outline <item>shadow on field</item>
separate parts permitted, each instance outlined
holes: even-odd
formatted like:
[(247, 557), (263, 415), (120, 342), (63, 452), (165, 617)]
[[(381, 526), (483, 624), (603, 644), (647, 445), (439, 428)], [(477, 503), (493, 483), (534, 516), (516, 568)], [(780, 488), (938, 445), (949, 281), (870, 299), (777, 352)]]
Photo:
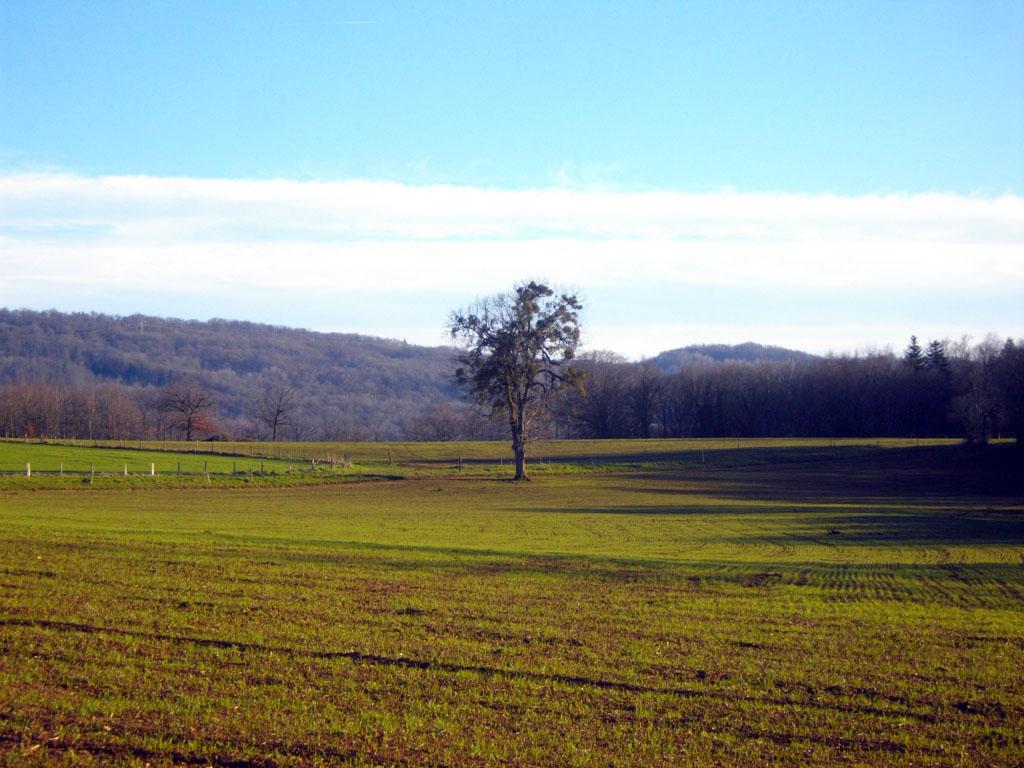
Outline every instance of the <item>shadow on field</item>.
[[(975, 516), (943, 514), (868, 514), (862, 515), (845, 513), (837, 516), (819, 515), (813, 517), (813, 526), (807, 521), (796, 521), (797, 525), (786, 525), (787, 538), (825, 538), (837, 545), (868, 545), (872, 546), (897, 544), (934, 546), (966, 544), (1015, 546), (1024, 545), (1024, 516)], [(754, 543), (764, 540), (760, 535), (725, 537), (721, 541), (740, 545)]]
[[(782, 504), (769, 506), (625, 506), (581, 507), (559, 510), (559, 514), (576, 514), (691, 517), (695, 518), (744, 515), (753, 518), (782, 515), (792, 516), (784, 521), (775, 518), (779, 526), (773, 533), (714, 538), (717, 543), (745, 544), (767, 541), (778, 541), (781, 536), (794, 542), (822, 539), (836, 545), (886, 545), (902, 543), (912, 545), (974, 544), (979, 545), (1024, 545), (1024, 513), (976, 511), (962, 512), (954, 508), (947, 512), (937, 511), (933, 508), (900, 504), (887, 511), (885, 504), (859, 504), (852, 502), (846, 507), (841, 501), (834, 510), (811, 507), (795, 509)], [(539, 507), (526, 510), (537, 512), (551, 511)], [(870, 507), (876, 512), (867, 514), (862, 507)]]
[[(556, 464), (595, 467), (652, 464), (699, 465), (713, 467), (741, 466), (827, 460), (841, 456), (873, 455), (879, 452), (894, 450), (870, 444), (794, 446), (783, 445), (771, 447), (745, 445), (742, 441), (732, 447), (732, 440), (711, 440), (717, 444), (706, 449), (692, 447), (685, 450), (647, 450), (642, 447), (643, 441), (634, 441), (641, 449), (618, 453), (613, 451), (589, 454), (585, 452), (553, 453), (534, 445), (528, 458), (528, 465)], [(458, 455), (436, 458), (417, 457), (401, 462), (409, 466), (449, 466), (458, 464)], [(461, 462), (466, 465), (492, 465), (502, 460), (511, 469), (511, 455), (502, 457), (498, 455), (463, 457)]]
[[(1018, 500), (1024, 504), (1024, 451), (1009, 444), (983, 448), (970, 446), (947, 446), (890, 450), (812, 462), (781, 462), (777, 464), (678, 471), (641, 473), (631, 476), (637, 481), (650, 480), (651, 484), (624, 484), (616, 490), (666, 495), (697, 494), (724, 498), (839, 503), (880, 499), (955, 502), (978, 497)], [(687, 487), (674, 488), (664, 486), (667, 480), (687, 481)]]

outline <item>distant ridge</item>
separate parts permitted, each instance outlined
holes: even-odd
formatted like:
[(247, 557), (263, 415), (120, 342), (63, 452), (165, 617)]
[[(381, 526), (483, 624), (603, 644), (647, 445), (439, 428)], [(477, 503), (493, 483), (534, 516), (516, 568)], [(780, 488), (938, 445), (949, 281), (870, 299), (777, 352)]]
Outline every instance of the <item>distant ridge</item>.
[(675, 372), (687, 366), (702, 363), (736, 361), (742, 362), (777, 361), (804, 363), (813, 361), (817, 357), (808, 353), (777, 346), (763, 345), (751, 341), (735, 345), (717, 344), (691, 345), (663, 352), (649, 360), (655, 366), (669, 373)]
[(297, 389), (301, 412), (311, 415), (303, 431), (308, 436), (332, 435), (389, 439), (401, 435), (406, 424), (428, 403), (461, 401), (452, 379), (452, 349), (441, 347), (426, 347), (355, 334), (325, 333), (247, 322), (216, 319), (205, 321), (183, 320), (142, 315), (120, 316), (91, 313), (0, 309), (0, 383), (39, 381), (79, 386), (102, 382), (116, 382), (135, 387), (159, 387), (177, 378), (193, 378), (216, 393), (218, 410), (227, 421), (246, 419), (258, 397), (273, 382), (285, 380)]

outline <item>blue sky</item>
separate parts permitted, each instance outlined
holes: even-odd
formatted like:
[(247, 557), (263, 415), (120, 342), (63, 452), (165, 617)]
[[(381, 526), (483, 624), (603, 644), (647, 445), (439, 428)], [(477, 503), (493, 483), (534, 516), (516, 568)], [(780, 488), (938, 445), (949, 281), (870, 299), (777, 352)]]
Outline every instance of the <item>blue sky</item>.
[[(589, 344), (637, 356), (688, 343), (753, 339), (817, 350), (903, 343), (906, 335), (1024, 334), (1024, 3), (1010, 2), (340, 3), (42, 3), (12, 0), (0, 10), (0, 304), (200, 317), (223, 316), (402, 337), (437, 344), (448, 309), (535, 274), (575, 285), (588, 299)], [(130, 257), (171, 259), (197, 275), (191, 282), (169, 276), (154, 285), (151, 269)], [(290, 265), (315, 278), (266, 281), (258, 276)]]

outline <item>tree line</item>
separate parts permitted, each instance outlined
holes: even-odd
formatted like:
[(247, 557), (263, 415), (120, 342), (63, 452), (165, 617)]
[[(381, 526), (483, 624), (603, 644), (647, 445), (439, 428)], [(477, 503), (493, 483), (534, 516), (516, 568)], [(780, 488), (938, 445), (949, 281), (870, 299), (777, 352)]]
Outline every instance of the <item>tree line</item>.
[[(332, 441), (370, 439), (370, 434), (352, 426), (339, 432), (335, 423), (325, 422), (317, 429), (315, 414), (308, 413), (297, 389), (283, 380), (271, 383), (253, 400), (242, 414), (225, 417), (215, 392), (195, 380), (185, 379), (159, 387), (135, 387), (113, 382), (78, 386), (48, 382), (20, 382), (0, 385), (0, 436), (8, 438), (111, 440), (223, 440), (290, 441), (311, 440)], [(500, 426), (473, 408), (436, 399), (410, 415), (400, 436), (410, 440), (496, 439), (503, 436)]]
[[(922, 349), (914, 339), (902, 355), (886, 352), (830, 356), (802, 361), (704, 361), (667, 372), (649, 362), (632, 363), (611, 352), (581, 354), (573, 364), (582, 373), (582, 391), (574, 388), (539, 410), (533, 429), (534, 436), (563, 438), (961, 436), (974, 442), (1024, 434), (1024, 342), (989, 338), (977, 344), (934, 342)], [(48, 382), (22, 382), (0, 385), (0, 432), (6, 437), (105, 439), (350, 439), (362, 437), (300, 427), (311, 420), (297, 389), (281, 379), (265, 386), (240, 416), (224, 419), (214, 392), (191, 379), (154, 387), (132, 387), (112, 382), (78, 386)], [(436, 399), (407, 416), (399, 436), (411, 440), (497, 439), (507, 435), (502, 419), (468, 405)]]
[(854, 355), (831, 355), (806, 361), (715, 362), (693, 365), (668, 373), (649, 363), (632, 364), (609, 352), (583, 355), (575, 364), (586, 373), (586, 394), (571, 393), (558, 404), (554, 416), (566, 436), (604, 438), (661, 437), (962, 436), (971, 441), (986, 442), (993, 437), (1024, 435), (1024, 344), (1009, 339), (1002, 343), (992, 337), (979, 343), (932, 341), (924, 351), (913, 337), (904, 354), (877, 352)]
[[(547, 404), (532, 431), (535, 437), (591, 438), (714, 437), (962, 437), (971, 442), (985, 443), (994, 437), (1024, 436), (1024, 342), (990, 337), (976, 344), (966, 337), (954, 342), (933, 340), (923, 348), (913, 336), (901, 355), (888, 351), (851, 354), (737, 361), (696, 360), (668, 372), (651, 361), (633, 363), (614, 353), (598, 351), (576, 356), (571, 365), (582, 374), (583, 388), (569, 387)], [(439, 407), (435, 424), (444, 424), (452, 439), (470, 437), (454, 427), (459, 423)]]
[[(922, 345), (914, 337), (900, 354), (888, 351), (819, 357), (806, 355), (723, 361), (704, 354), (685, 353), (634, 364), (611, 352), (589, 352), (570, 360), (581, 377), (550, 400), (542, 395), (530, 404), (531, 436), (572, 438), (882, 436), (961, 436), (976, 442), (1024, 433), (1024, 342), (989, 338), (979, 342), (934, 340)], [(0, 385), (0, 434), (7, 437), (106, 439), (187, 439), (322, 440), (395, 439), (424, 440), (495, 439), (509, 436), (508, 414), (492, 408), (501, 391), (482, 386), (483, 401), (470, 405), (447, 395), (457, 383), (440, 384), (431, 367), (430, 386), (403, 402), (399, 390), (385, 389), (380, 397), (390, 409), (386, 429), (374, 429), (372, 418), (382, 407), (364, 387), (349, 392), (340, 384), (324, 399), (313, 397), (276, 365), (225, 396), (220, 379), (170, 373), (129, 383), (75, 375), (66, 376), (46, 358), (27, 354), (31, 344), (22, 333), (6, 348), (19, 354), (16, 365), (5, 365)], [(134, 318), (128, 323), (90, 316), (71, 326), (136, 334), (158, 334), (146, 318)], [(171, 344), (184, 344), (196, 331), (188, 326)], [(409, 365), (420, 371), (424, 357), (410, 351)], [(462, 321), (479, 323), (484, 314), (463, 314)], [(449, 376), (457, 364), (447, 350)], [(206, 361), (220, 340), (199, 356)], [(391, 346), (389, 353), (404, 354), (402, 348)], [(389, 364), (397, 370), (398, 360), (391, 356)], [(45, 332), (36, 341), (45, 348)], [(330, 387), (320, 378), (317, 387)]]

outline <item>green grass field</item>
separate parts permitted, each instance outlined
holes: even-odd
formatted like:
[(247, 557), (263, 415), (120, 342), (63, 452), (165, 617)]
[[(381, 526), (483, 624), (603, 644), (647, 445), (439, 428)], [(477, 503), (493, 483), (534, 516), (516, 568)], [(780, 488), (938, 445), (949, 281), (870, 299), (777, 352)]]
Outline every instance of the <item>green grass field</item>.
[(21, 441), (0, 441), (0, 472), (22, 473), (27, 463), (38, 473), (55, 473), (62, 467), (67, 474), (84, 474), (95, 468), (96, 472), (114, 475), (121, 474), (126, 464), (131, 474), (148, 474), (153, 463), (158, 474), (174, 474), (180, 470), (183, 474), (247, 472), (251, 469), (258, 472), (262, 468), (267, 472), (285, 472), (294, 462), (271, 458), (263, 459), (251, 458), (240, 454), (236, 456), (185, 451), (182, 444), (163, 444), (158, 448), (136, 449), (133, 442), (124, 447), (114, 445), (78, 446), (68, 443), (48, 443)]
[[(212, 482), (238, 485), (240, 480), (261, 485), (289, 485), (341, 481), (371, 477), (456, 476), (504, 477), (512, 457), (507, 442), (369, 443), (293, 443), (146, 441), (49, 441), (0, 439), (0, 488), (71, 488), (81, 484), (86, 474), (91, 485), (103, 487), (189, 486)], [(538, 441), (531, 446), (531, 473), (543, 475), (577, 472), (633, 472), (644, 469), (693, 468), (711, 469), (863, 456), (896, 449), (956, 444), (952, 439), (814, 439), (762, 438), (754, 439), (564, 440)], [(25, 475), (27, 463), (35, 478), (29, 482), (14, 478)], [(343, 461), (347, 456), (353, 463), (345, 468)]]
[(254, 457), (243, 454), (196, 452), (181, 443), (139, 448), (136, 444), (122, 446), (113, 444), (82, 446), (69, 443), (0, 440), (0, 489), (74, 489), (86, 484), (91, 488), (136, 488), (201, 486), (211, 484), (222, 486), (252, 485), (265, 486), (285, 486), (343, 482), (370, 479), (387, 474), (374, 472), (368, 467), (348, 467), (320, 459)]
[[(391, 456), (393, 464), (412, 465), (456, 462), (461, 457), (466, 461), (494, 463), (511, 460), (512, 452), (508, 442), (305, 442), (301, 443), (240, 441), (236, 442), (134, 441), (57, 441), (48, 445), (81, 448), (128, 449), (151, 451), (233, 456), (275, 457), (284, 460), (339, 459), (346, 454), (359, 464), (382, 464)], [(740, 451), (781, 456), (783, 450), (801, 449), (807, 451), (862, 450), (956, 444), (958, 440), (943, 438), (916, 439), (898, 438), (806, 438), (674, 439), (642, 440), (539, 440), (531, 443), (530, 456), (535, 461), (562, 463), (594, 458), (604, 462), (670, 459), (677, 461), (699, 461), (701, 452), (707, 457)], [(17, 446), (40, 445), (38, 441), (0, 441), (0, 470), (9, 467), (17, 469)]]
[[(978, 450), (943, 445), (762, 441), (704, 441), (705, 463), (693, 461), (699, 446), (592, 442), (550, 446), (532, 484), (505, 483), (508, 466), (469, 463), (461, 473), (448, 466), (453, 447), (468, 459), (500, 459), (503, 445), (416, 446), (421, 454), (402, 460), (392, 445), (394, 481), (298, 487), (94, 487), (87, 490), (46, 490), (11, 477), (0, 494), (0, 764), (285, 766), (290, 765), (1021, 765), (1024, 754), (1024, 463), (1012, 446)], [(0, 443), (0, 461), (24, 464), (17, 451), (39, 447)], [(367, 454), (363, 464), (374, 472), (386, 464), (386, 453)]]

